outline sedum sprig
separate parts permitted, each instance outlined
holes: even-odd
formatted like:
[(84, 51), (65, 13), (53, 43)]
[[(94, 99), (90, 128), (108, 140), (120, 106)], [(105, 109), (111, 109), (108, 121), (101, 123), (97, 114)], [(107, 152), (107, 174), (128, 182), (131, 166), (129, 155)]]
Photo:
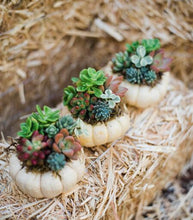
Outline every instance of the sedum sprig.
[(120, 97), (112, 93), (113, 92), (109, 89), (108, 89), (104, 91), (106, 92), (99, 97), (103, 99), (108, 103), (109, 107), (113, 109), (114, 108), (116, 104), (120, 102)]
[(27, 118), (26, 122), (20, 124), (21, 131), (18, 132), (17, 135), (24, 138), (30, 138), (32, 135), (34, 131), (38, 130), (39, 126), (39, 125), (36, 119), (30, 116), (30, 117)]

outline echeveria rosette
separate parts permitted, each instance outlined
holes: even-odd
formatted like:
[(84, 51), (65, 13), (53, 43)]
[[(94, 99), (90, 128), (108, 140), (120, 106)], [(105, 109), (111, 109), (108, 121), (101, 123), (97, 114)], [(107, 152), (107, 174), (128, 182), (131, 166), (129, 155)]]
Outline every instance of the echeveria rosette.
[(117, 103), (119, 103), (121, 101), (120, 97), (114, 94), (113, 93), (110, 89), (108, 89), (104, 91), (106, 92), (99, 97), (103, 99), (108, 103), (109, 107), (113, 109)]
[(76, 83), (77, 88), (75, 89), (79, 92), (86, 92), (90, 94), (94, 94), (96, 97), (100, 97), (101, 93), (102, 95), (102, 91), (100, 88), (101, 85), (102, 87), (106, 80), (106, 78), (103, 71), (101, 70), (97, 71), (93, 68), (89, 68), (87, 69), (83, 69), (80, 73), (79, 78), (74, 78), (72, 79), (74, 83)]
[(36, 119), (39, 125), (39, 130), (42, 135), (44, 133), (44, 129), (45, 129), (50, 126), (50, 125), (55, 123), (59, 118), (59, 110), (54, 111), (50, 108), (48, 106), (44, 106), (43, 110), (45, 111), (42, 111), (39, 105), (36, 105), (37, 113), (32, 113), (32, 117)]
[(68, 131), (66, 130), (68, 129), (62, 129), (55, 137), (55, 141), (53, 145), (53, 150), (58, 153), (62, 153), (67, 157), (70, 159), (77, 159), (78, 157), (78, 153), (81, 149), (81, 146), (79, 142), (72, 136), (70, 136)]
[(30, 117), (27, 118), (26, 122), (20, 124), (21, 131), (19, 131), (18, 134), (17, 132), (18, 136), (25, 138), (30, 138), (32, 135), (34, 131), (38, 130), (39, 126), (39, 125), (36, 119), (30, 116)]
[(116, 72), (124, 71), (124, 69), (130, 67), (130, 63), (131, 63), (129, 55), (130, 54), (126, 51), (122, 52), (120, 52), (115, 55), (115, 58), (112, 59), (113, 65), (113, 71)]
[(137, 68), (143, 67), (148, 65), (152, 64), (153, 60), (152, 56), (148, 55), (146, 57), (146, 50), (144, 46), (140, 45), (141, 46), (138, 46), (136, 50), (136, 54), (132, 55), (131, 58), (131, 62), (134, 63)]

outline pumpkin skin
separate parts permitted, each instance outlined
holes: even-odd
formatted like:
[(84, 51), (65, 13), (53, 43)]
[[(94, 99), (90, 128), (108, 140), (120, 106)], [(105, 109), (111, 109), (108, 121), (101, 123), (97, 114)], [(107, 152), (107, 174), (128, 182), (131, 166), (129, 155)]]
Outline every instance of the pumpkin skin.
[[(121, 87), (122, 86), (128, 89), (128, 90), (125, 95), (124, 99), (126, 104), (131, 105), (140, 108), (145, 108), (156, 105), (158, 103), (163, 99), (168, 89), (168, 85), (170, 78), (170, 73), (168, 72), (163, 72), (162, 75), (161, 80), (153, 87), (146, 85), (131, 84), (126, 80), (125, 80), (121, 83)], [(113, 74), (111, 66), (112, 64), (110, 61), (109, 64), (105, 67), (103, 69), (105, 73), (106, 74), (115, 76), (117, 74)]]
[(72, 160), (66, 163), (63, 169), (60, 170), (57, 174), (51, 171), (39, 173), (40, 172), (33, 172), (27, 171), (25, 167), (22, 168), (21, 164), (19, 160), (15, 154), (11, 155), (9, 163), (9, 171), (12, 178), (20, 189), (20, 190), (26, 194), (36, 198), (52, 198), (57, 196), (62, 193), (68, 193), (72, 191), (77, 183), (82, 177), (85, 171), (85, 165), (84, 157), (83, 153), (81, 153), (78, 160)]

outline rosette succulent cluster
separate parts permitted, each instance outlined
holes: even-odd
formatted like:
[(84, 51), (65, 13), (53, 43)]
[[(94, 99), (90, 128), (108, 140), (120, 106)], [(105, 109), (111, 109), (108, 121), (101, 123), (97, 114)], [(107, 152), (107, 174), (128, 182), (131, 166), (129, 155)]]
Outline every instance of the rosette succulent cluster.
[[(164, 51), (160, 49), (160, 41), (157, 39), (145, 39), (140, 42), (138, 41), (126, 45), (127, 50), (123, 53), (117, 53), (112, 60), (113, 64), (113, 71), (122, 74), (126, 80), (133, 84), (142, 84), (153, 85), (158, 80), (158, 76), (163, 72), (169, 70), (169, 66), (171, 62), (171, 59), (165, 56)], [(126, 58), (127, 62), (124, 62)]]
[[(104, 75), (104, 72), (100, 70), (98, 71), (92, 68), (88, 68), (81, 71), (79, 77), (80, 78), (75, 77), (71, 79), (73, 80), (74, 86), (69, 86), (64, 89), (63, 104), (68, 107), (69, 110), (74, 118), (78, 118), (87, 122), (93, 124), (99, 121), (106, 121), (112, 116), (113, 108), (121, 101), (120, 97), (124, 96), (127, 90), (126, 88), (120, 86), (123, 80), (123, 76), (117, 77), (117, 78), (112, 76)], [(128, 60), (124, 58), (126, 63)]]
[(16, 146), (18, 157), (26, 166), (32, 166), (45, 165), (45, 160), (46, 156), (50, 154), (51, 150), (52, 143), (53, 141), (46, 136), (39, 134), (39, 132), (34, 130), (31, 140), (24, 138), (20, 138), (18, 142), (18, 145)]
[[(81, 133), (81, 126), (80, 119), (78, 122), (69, 115), (59, 118), (59, 110), (54, 111), (50, 108), (44, 105), (43, 112), (38, 105), (37, 108), (37, 112), (30, 115), (27, 119), (25, 123), (20, 123), (21, 130), (22, 131), (18, 132), (19, 137), (16, 148), (18, 157), (23, 164), (29, 168), (36, 168), (41, 170), (45, 170), (50, 169), (53, 171), (57, 171), (63, 168), (68, 158), (73, 159), (77, 159), (77, 153), (81, 148), (80, 144), (74, 139), (73, 135), (78, 132)], [(66, 135), (63, 142), (58, 138), (62, 135), (60, 134), (64, 135), (64, 130)], [(55, 151), (56, 147), (56, 142), (61, 150), (59, 151)], [(73, 154), (70, 152), (73, 151)]]

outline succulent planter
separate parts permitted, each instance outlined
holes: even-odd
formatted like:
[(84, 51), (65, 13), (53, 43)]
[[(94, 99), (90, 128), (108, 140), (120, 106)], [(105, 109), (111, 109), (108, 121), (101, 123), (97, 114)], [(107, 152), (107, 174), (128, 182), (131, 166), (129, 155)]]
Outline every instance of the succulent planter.
[(33, 113), (27, 118), (26, 122), (21, 124), (21, 130), (18, 134), (19, 138), (11, 145), (15, 147), (16, 151), (10, 158), (9, 169), (10, 174), (13, 179), (22, 192), (36, 198), (52, 198), (62, 193), (70, 193), (84, 174), (84, 155), (81, 149), (81, 146), (74, 134), (77, 124), (75, 120), (70, 116), (59, 117), (59, 110), (53, 111), (47, 106), (44, 107), (44, 112), (37, 105), (37, 113)]
[[(167, 92), (170, 78), (170, 72), (167, 71), (162, 73), (161, 78), (157, 84), (152, 87), (147, 85), (144, 85), (132, 84), (125, 80), (120, 84), (129, 90), (125, 93), (125, 103), (126, 103), (133, 106), (141, 108), (146, 108), (155, 105), (161, 101)], [(103, 68), (105, 73), (107, 73), (111, 75), (113, 74), (112, 67), (112, 62), (110, 62), (107, 66)]]
[(21, 191), (26, 194), (36, 198), (52, 198), (62, 193), (68, 193), (73, 190), (75, 186), (81, 179), (84, 173), (85, 166), (84, 165), (84, 157), (82, 153), (78, 160), (74, 160), (66, 163), (63, 169), (60, 170), (57, 174), (51, 171), (45, 172), (41, 172), (43, 173), (37, 172), (27, 171), (26, 167), (22, 167), (21, 163), (15, 154), (13, 154), (10, 159), (9, 167), (9, 171), (12, 178)]
[(118, 74), (123, 76), (124, 80), (121, 85), (128, 89), (125, 95), (125, 102), (129, 104), (140, 108), (144, 108), (155, 105), (161, 101), (165, 95), (168, 89), (168, 84), (170, 79), (169, 66), (171, 59), (165, 56), (164, 51), (160, 47), (160, 43), (158, 39), (151, 39), (149, 40), (142, 40), (141, 43), (137, 41), (132, 43), (131, 45), (127, 44), (127, 50), (116, 54), (116, 56), (104, 69), (105, 73), (111, 75)]
[(64, 89), (64, 107), (62, 111), (62, 115), (66, 115), (71, 114), (74, 118), (78, 120), (80, 124), (81, 132), (76, 133), (76, 136), (82, 146), (91, 147), (105, 144), (114, 141), (123, 136), (128, 129), (130, 125), (130, 121), (125, 104), (122, 103), (121, 100), (127, 90), (126, 88), (120, 86), (123, 78), (116, 79), (116, 80), (112, 77), (106, 77), (102, 71), (97, 71), (91, 68), (81, 70), (80, 74), (80, 78), (73, 78), (72, 80), (76, 86), (69, 86)]
[[(94, 125), (89, 124), (85, 122), (81, 122), (83, 123), (82, 127), (88, 132), (85, 133), (77, 134), (77, 138), (82, 146), (89, 147), (98, 146), (96, 145), (101, 145), (112, 142), (123, 136), (128, 129), (130, 125), (130, 118), (128, 114), (127, 113), (123, 113), (123, 114), (117, 117), (106, 122), (100, 122)], [(66, 107), (64, 107), (62, 111), (62, 115), (66, 115), (70, 113)]]

